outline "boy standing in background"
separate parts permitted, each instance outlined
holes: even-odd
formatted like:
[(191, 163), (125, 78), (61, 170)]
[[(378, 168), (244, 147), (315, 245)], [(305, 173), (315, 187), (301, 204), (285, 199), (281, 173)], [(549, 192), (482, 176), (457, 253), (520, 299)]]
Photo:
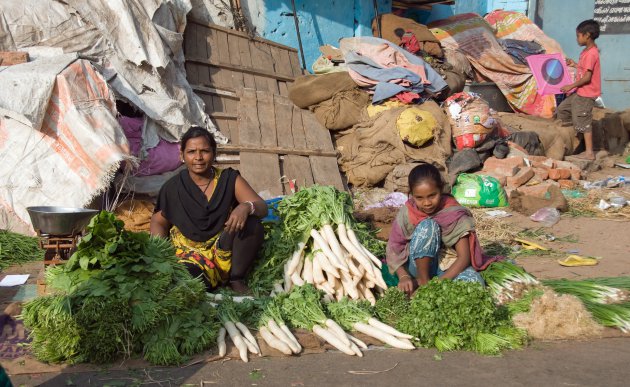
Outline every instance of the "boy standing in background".
[[(594, 160), (592, 125), (592, 111), (596, 100), (601, 94), (601, 80), (599, 51), (595, 41), (599, 36), (600, 32), (599, 24), (593, 20), (585, 20), (576, 27), (576, 36), (578, 45), (586, 48), (581, 52), (577, 66), (577, 81), (560, 89), (565, 93), (570, 94), (557, 108), (557, 117), (565, 124), (572, 123), (576, 131), (584, 135), (586, 151), (576, 156), (585, 159)], [(576, 63), (571, 59), (567, 59), (567, 66), (576, 67)]]

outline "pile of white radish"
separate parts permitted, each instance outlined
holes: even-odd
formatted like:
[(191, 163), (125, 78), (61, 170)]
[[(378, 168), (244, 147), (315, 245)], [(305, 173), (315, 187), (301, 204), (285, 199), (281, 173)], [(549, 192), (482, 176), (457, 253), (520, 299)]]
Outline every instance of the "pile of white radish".
[(363, 342), (347, 333), (333, 320), (326, 317), (319, 299), (319, 293), (311, 284), (295, 287), (287, 296), (283, 296), (282, 305), (282, 314), (289, 320), (293, 326), (310, 330), (325, 341), (342, 352), (349, 355), (363, 356), (360, 348), (365, 349), (368, 347)]
[[(223, 300), (218, 306), (218, 316), (223, 325), (220, 329), (218, 334), (217, 343), (220, 357), (224, 357), (227, 351), (226, 338), (226, 332), (237, 349), (240, 357), (244, 362), (248, 362), (248, 352), (262, 356), (260, 348), (255, 338), (245, 324), (241, 323), (238, 319), (236, 311), (234, 307), (234, 301), (230, 298), (225, 299), (221, 296)], [(215, 299), (217, 298), (215, 294)]]
[[(343, 222), (338, 222), (336, 226), (336, 232), (330, 224), (324, 224), (320, 230), (311, 229), (308, 241), (299, 243), (297, 248), (285, 265), (284, 276), (284, 291), (288, 292), (295, 286), (300, 286), (306, 283), (312, 284), (318, 289), (324, 291), (326, 300), (341, 300), (344, 296), (356, 300), (364, 299), (374, 305), (376, 301), (374, 291), (379, 292), (387, 288), (381, 273), (382, 263), (360, 243), (354, 231)], [(280, 289), (274, 288), (272, 295), (278, 293)]]
[(281, 307), (281, 302), (280, 298), (274, 298), (265, 307), (265, 309), (259, 320), (259, 332), (264, 341), (271, 347), (287, 355), (296, 354), (300, 353), (303, 349), (282, 318)]
[(345, 298), (338, 302), (327, 303), (326, 307), (330, 315), (343, 327), (349, 330), (357, 331), (376, 339), (395, 348), (411, 350), (416, 348), (411, 341), (413, 336), (400, 332), (394, 328), (372, 317), (368, 311), (362, 307), (360, 303)]

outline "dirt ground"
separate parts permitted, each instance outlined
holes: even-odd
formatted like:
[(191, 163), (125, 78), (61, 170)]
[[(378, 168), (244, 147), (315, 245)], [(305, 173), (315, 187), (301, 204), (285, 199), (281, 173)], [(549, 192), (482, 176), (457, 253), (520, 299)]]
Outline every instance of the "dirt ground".
[[(533, 342), (525, 350), (508, 352), (500, 357), (487, 357), (465, 352), (438, 354), (435, 350), (399, 351), (377, 347), (367, 351), (364, 358), (351, 357), (335, 352), (305, 355), (289, 358), (267, 357), (253, 359), (247, 364), (235, 360), (204, 363), (182, 368), (166, 368), (148, 367), (143, 362), (129, 362), (100, 368), (79, 366), (69, 367), (44, 365), (31, 359), (19, 359), (2, 364), (10, 371), (14, 386), (69, 386), (139, 386), (270, 385), (304, 386), (333, 384), (340, 385), (387, 385), (393, 382), (441, 385), (485, 385), (492, 383), (509, 386), (531, 385), (616, 386), (626, 385), (630, 374), (630, 335), (623, 335), (618, 331), (610, 329), (600, 339), (581, 342)], [(570, 236), (571, 242), (533, 240), (555, 251), (554, 255), (534, 255), (520, 256), (515, 260), (538, 278), (579, 278), (630, 275), (630, 219), (605, 219), (562, 215), (562, 220), (547, 231), (558, 238)], [(569, 253), (600, 258), (598, 266), (563, 268), (556, 261)], [(385, 209), (371, 211), (366, 217), (382, 229), (380, 236), (386, 238), (396, 210)], [(496, 221), (518, 230), (539, 228), (540, 224), (534, 222), (525, 216), (514, 213), (511, 217)], [(31, 263), (23, 266), (10, 268), (1, 274), (31, 274), (28, 284), (34, 284), (43, 267), (42, 263)], [(5, 310), (18, 290), (14, 288), (0, 288), (0, 310)], [(591, 174), (590, 180), (623, 174), (624, 170), (610, 169)]]

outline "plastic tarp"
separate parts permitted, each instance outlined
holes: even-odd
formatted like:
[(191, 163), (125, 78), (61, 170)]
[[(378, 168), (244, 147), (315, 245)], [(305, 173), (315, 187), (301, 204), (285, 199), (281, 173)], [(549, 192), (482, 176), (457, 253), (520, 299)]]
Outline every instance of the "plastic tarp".
[(143, 130), (144, 148), (151, 148), (157, 145), (160, 138), (176, 142), (190, 125), (198, 125), (214, 131), (219, 143), (224, 143), (228, 140), (218, 131), (205, 113), (203, 101), (195, 95), (186, 78), (182, 45), (187, 13), (193, 8), (189, 0), (68, 0), (64, 1), (46, 0), (7, 0), (0, 2), (0, 50), (7, 51), (21, 50), (37, 54), (42, 47), (53, 47), (62, 49), (65, 54), (75, 52), (91, 61), (119, 95), (133, 103), (149, 117)]
[(3, 112), (0, 116), (0, 228), (25, 233), (33, 233), (26, 207), (45, 205), (71, 207), (80, 207), (88, 205), (94, 197), (108, 188), (114, 174), (122, 161), (129, 158), (129, 147), (122, 129), (117, 121), (114, 95), (101, 74), (86, 60), (78, 59), (73, 55), (64, 55), (53, 58), (45, 58), (24, 64), (0, 68), (0, 108)]

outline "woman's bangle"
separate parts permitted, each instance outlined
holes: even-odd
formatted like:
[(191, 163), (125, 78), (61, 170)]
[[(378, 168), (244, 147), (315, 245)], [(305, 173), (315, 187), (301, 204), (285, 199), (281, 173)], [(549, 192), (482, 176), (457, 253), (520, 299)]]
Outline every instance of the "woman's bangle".
[(405, 274), (401, 276), (400, 275), (399, 280), (402, 280), (404, 278), (410, 278), (412, 277), (408, 274)]
[(253, 215), (255, 211), (255, 207), (253, 202), (249, 201), (244, 201), (246, 202), (242, 202), (249, 205), (250, 206), (250, 210), (249, 215)]

